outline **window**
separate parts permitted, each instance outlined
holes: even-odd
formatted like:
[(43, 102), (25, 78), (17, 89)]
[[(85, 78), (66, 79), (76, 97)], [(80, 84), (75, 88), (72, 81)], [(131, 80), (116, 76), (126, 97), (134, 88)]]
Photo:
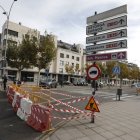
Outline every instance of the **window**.
[(79, 61), (79, 57), (76, 57), (76, 61)]
[(60, 58), (64, 58), (64, 54), (62, 53), (60, 53)]
[(66, 58), (69, 58), (69, 55), (66, 55)]
[(29, 38), (29, 34), (25, 34), (25, 38)]
[(74, 63), (72, 63), (73, 68), (74, 67)]
[[(12, 40), (7, 40), (8, 43), (12, 45), (17, 45), (17, 42)], [(3, 46), (7, 45), (6, 44), (6, 39), (4, 39), (3, 42)]]
[(69, 62), (66, 62), (67, 65), (69, 65)]
[[(11, 30), (8, 29), (8, 33), (9, 35), (18, 37), (18, 32)], [(4, 30), (4, 35), (8, 34), (7, 33), (7, 29)]]
[(63, 66), (64, 65), (64, 61), (60, 60), (60, 66)]
[(59, 73), (63, 73), (63, 68), (59, 68)]
[(72, 59), (74, 59), (74, 56), (72, 56)]

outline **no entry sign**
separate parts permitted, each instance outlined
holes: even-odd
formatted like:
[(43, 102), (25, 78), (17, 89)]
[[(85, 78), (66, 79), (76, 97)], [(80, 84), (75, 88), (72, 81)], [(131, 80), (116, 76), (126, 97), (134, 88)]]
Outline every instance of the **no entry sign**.
[(101, 71), (99, 67), (95, 64), (94, 64), (90, 66), (89, 66), (87, 70), (87, 77), (91, 80), (97, 80), (100, 75), (101, 75)]

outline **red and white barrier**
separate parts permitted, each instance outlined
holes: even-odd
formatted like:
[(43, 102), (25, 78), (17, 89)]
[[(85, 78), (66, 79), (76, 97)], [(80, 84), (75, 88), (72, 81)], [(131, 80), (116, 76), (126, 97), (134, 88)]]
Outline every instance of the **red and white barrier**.
[(19, 94), (21, 93), (15, 92), (14, 97), (12, 104), (12, 106), (15, 112), (17, 112), (18, 108), (20, 108), (20, 104), (21, 100), (23, 97), (24, 96)]
[(51, 91), (51, 93), (64, 96), (72, 98), (77, 98), (77, 96), (73, 96), (68, 94), (60, 93)]
[[(36, 130), (41, 132), (43, 131), (50, 130), (51, 126), (50, 127), (51, 122), (51, 118), (58, 119), (68, 120), (82, 118), (86, 118), (87, 116), (91, 116), (91, 111), (90, 113), (72, 106), (70, 104), (78, 102), (83, 101), (90, 98), (91, 97), (79, 97), (78, 99), (77, 97), (61, 93), (57, 93), (53, 92), (52, 93), (66, 96), (72, 98), (77, 98), (73, 100), (66, 103), (56, 99), (52, 97), (50, 97), (50, 98), (58, 103), (53, 106), (54, 105), (50, 105), (50, 107), (43, 106), (39, 104), (33, 104), (31, 100), (29, 100), (28, 96), (26, 97), (17, 92), (16, 93), (12, 87), (9, 87), (7, 91), (7, 94), (8, 100), (12, 105), (12, 106), (14, 109), (14, 111), (17, 111), (17, 116), (19, 116), (22, 120), (26, 121), (27, 124)], [(71, 116), (66, 118), (62, 117), (60, 117), (50, 116), (50, 110), (59, 111), (57, 112), (75, 113), (79, 113), (78, 116)], [(69, 109), (59, 109), (55, 107), (58, 105), (61, 104), (65, 106), (71, 108)], [(44, 93), (43, 91), (42, 94)]]
[(44, 131), (49, 130), (50, 128), (50, 122), (51, 124), (50, 116), (50, 112), (49, 108), (39, 105), (32, 105), (31, 110), (31, 114), (28, 118), (27, 120), (27, 124), (36, 130), (41, 132)]
[(26, 98), (22, 98), (20, 102), (20, 106), (17, 111), (17, 117), (18, 115), (21, 119), (26, 121), (28, 117), (29, 115), (30, 117), (31, 111), (32, 101)]
[[(68, 118), (64, 117), (60, 117), (52, 116), (51, 118), (55, 119), (66, 120), (79, 119), (84, 119), (90, 116), (91, 116), (91, 112), (87, 114), (84, 114), (76, 116), (66, 117)], [(94, 113), (94, 115), (95, 115), (95, 114)]]
[(11, 105), (12, 104), (14, 97), (15, 91), (14, 90), (10, 85), (7, 90), (7, 93), (8, 101)]
[[(88, 97), (82, 97), (81, 99), (81, 97), (68, 102), (66, 103), (69, 104), (75, 103), (86, 100), (90, 98), (90, 96), (86, 96)], [(59, 103), (55, 104), (56, 106), (61, 104)]]

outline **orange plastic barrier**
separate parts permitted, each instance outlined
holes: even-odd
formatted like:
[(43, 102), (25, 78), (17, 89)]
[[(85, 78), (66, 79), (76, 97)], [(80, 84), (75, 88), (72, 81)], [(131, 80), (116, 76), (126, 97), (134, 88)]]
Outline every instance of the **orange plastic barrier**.
[[(21, 100), (23, 97), (23, 95), (18, 95), (17, 94), (15, 103), (12, 103), (13, 108), (16, 113), (19, 107), (20, 109), (20, 104)], [(15, 94), (16, 94), (16, 93), (15, 92)], [(14, 100), (13, 99), (13, 101), (14, 101)]]
[(50, 116), (50, 112), (49, 108), (45, 107), (41, 105), (32, 105), (31, 110), (31, 115), (29, 116), (27, 120), (27, 124), (36, 130), (42, 132), (50, 129), (50, 121), (51, 123)]
[(15, 92), (13, 88), (10, 86), (9, 85), (7, 92), (8, 101), (11, 105), (12, 104), (14, 97)]

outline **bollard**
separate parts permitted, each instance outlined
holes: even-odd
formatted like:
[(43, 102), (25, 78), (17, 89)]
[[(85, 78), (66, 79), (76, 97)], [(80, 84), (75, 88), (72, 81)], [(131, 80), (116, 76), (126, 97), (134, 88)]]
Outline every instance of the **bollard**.
[(118, 89), (117, 90), (117, 95), (119, 99), (118, 99), (120, 102), (120, 97), (122, 94), (122, 89), (120, 88)]
[(94, 113), (96, 112), (92, 111), (91, 116), (91, 123), (94, 123), (95, 122), (95, 118), (93, 117), (95, 117)]

